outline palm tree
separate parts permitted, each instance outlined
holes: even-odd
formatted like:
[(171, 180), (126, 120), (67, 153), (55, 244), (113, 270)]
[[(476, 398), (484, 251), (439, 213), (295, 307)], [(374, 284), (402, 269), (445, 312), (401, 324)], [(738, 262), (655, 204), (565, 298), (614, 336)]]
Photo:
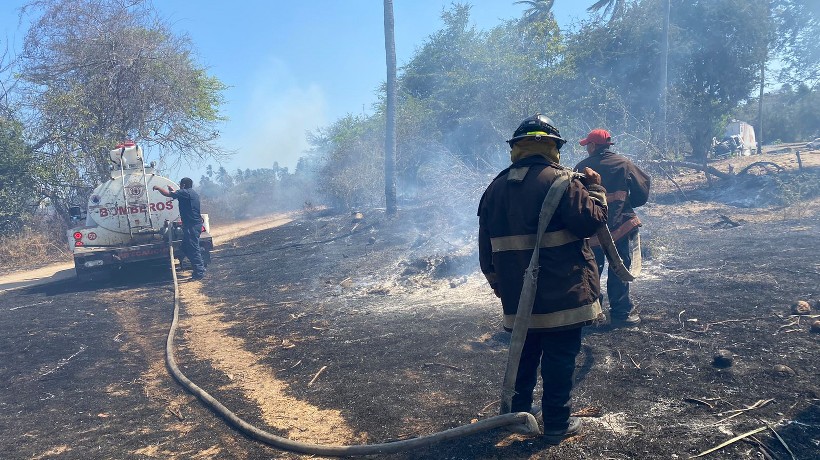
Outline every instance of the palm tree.
[(609, 16), (609, 21), (611, 22), (623, 12), (627, 0), (598, 0), (591, 6), (587, 8), (587, 11), (594, 13), (602, 12), (604, 17)]
[(393, 0), (384, 0), (384, 26), (387, 74), (386, 93), (386, 106), (385, 159), (385, 188), (386, 210), (387, 215), (394, 215), (396, 211), (395, 161), (396, 153), (396, 126), (395, 122), (397, 70), (395, 46)]
[(551, 18), (552, 14), (551, 10), (554, 4), (554, 0), (523, 0), (514, 2), (514, 4), (524, 4), (530, 6), (524, 12), (524, 17), (526, 21), (532, 23), (543, 22)]

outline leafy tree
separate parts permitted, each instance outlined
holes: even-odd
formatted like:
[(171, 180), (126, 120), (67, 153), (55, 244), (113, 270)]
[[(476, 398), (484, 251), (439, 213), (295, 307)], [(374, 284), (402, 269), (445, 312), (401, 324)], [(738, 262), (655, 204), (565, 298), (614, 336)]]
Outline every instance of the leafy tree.
[[(805, 142), (820, 137), (820, 90), (811, 88), (805, 84), (800, 84), (795, 88), (788, 84), (784, 84), (781, 88), (764, 95), (763, 102), (763, 112), (768, 115), (766, 119), (766, 131), (767, 139), (785, 142)], [(758, 106), (758, 100), (754, 98), (741, 105), (732, 117), (742, 120), (753, 120), (757, 116)]]
[(192, 48), (186, 36), (174, 36), (167, 24), (158, 18), (149, 0), (34, 0), (24, 7), (25, 14), (38, 13), (25, 38), (19, 73), (31, 117), (27, 122), (39, 154), (49, 158), (58, 179), (46, 191), (56, 204), (85, 193), (109, 173), (108, 151), (121, 140), (132, 139), (159, 154), (161, 160), (178, 161), (221, 157), (225, 154), (215, 142), (219, 136), (216, 126), (223, 120), (218, 111), (225, 86), (194, 62)]
[(482, 48), (486, 37), (469, 24), (470, 5), (454, 4), (451, 10), (442, 11), (444, 28), (432, 35), (404, 68), (400, 84), (405, 96), (422, 101), (429, 106), (434, 117), (434, 123), (442, 127), (443, 143), (460, 158), (474, 165), (479, 155), (473, 143), (463, 143), (463, 137), (481, 133), (477, 124), (479, 114), (476, 109), (480, 104), (482, 89), (498, 82), (492, 81), (491, 76), (483, 67), (486, 61), (476, 58), (487, 54)]
[(26, 216), (31, 214), (37, 205), (37, 189), (39, 172), (34, 158), (31, 151), (23, 140), (22, 126), (17, 122), (0, 116), (0, 203), (4, 203), (0, 207), (0, 233), (5, 233), (19, 229), (25, 220)]
[(820, 3), (815, 0), (771, 0), (771, 12), (775, 30), (771, 37), (773, 54), (779, 61), (781, 69), (780, 80), (797, 84), (804, 83), (814, 84), (820, 81), (820, 40), (816, 39), (820, 36)]
[(411, 99), (434, 117), (423, 124), (432, 128), (430, 140), (454, 154), (455, 159), (474, 167), (496, 169), (495, 161), (506, 149), (504, 142), (522, 118), (546, 107), (555, 107), (556, 96), (553, 81), (555, 74), (560, 71), (560, 38), (556, 22), (548, 15), (538, 21), (534, 15), (518, 21), (508, 21), (488, 32), (479, 31), (470, 25), (470, 6), (455, 4), (451, 9), (442, 13), (443, 28), (429, 37), (406, 67), (400, 80), (402, 103)]
[(571, 129), (566, 133), (573, 136), (581, 136), (596, 126), (608, 127), (613, 133), (635, 132), (639, 125), (658, 118), (658, 82), (661, 76), (660, 68), (662, 21), (660, 2), (656, 0), (648, 0), (627, 5), (620, 15), (606, 24), (592, 17), (581, 24), (579, 31), (566, 36), (566, 49), (563, 65), (569, 68), (565, 79), (558, 84), (564, 89), (558, 93), (565, 112), (572, 115)]
[(330, 205), (347, 208), (382, 204), (384, 172), (382, 167), (384, 141), (384, 117), (356, 116), (349, 114), (328, 127), (308, 134), (311, 149), (309, 153), (316, 167), (317, 181), (319, 190), (328, 200)]
[[(765, 52), (770, 24), (766, 7), (768, 0), (711, 0), (707, 1), (673, 0), (671, 6), (669, 64), (669, 112), (677, 140), (687, 142), (695, 158), (704, 160), (712, 138), (717, 135), (724, 121), (740, 102), (749, 97), (757, 80), (759, 65)], [(620, 15), (605, 25), (593, 20), (583, 24), (579, 32), (568, 37), (565, 63), (571, 65), (574, 77), (565, 84), (567, 111), (577, 115), (582, 126), (604, 125), (617, 133), (641, 129), (652, 137), (646, 141), (658, 143), (662, 128), (658, 84), (662, 71), (657, 64), (661, 61), (661, 41), (665, 11), (663, 0), (644, 0), (625, 3)]]
[(672, 4), (672, 31), (670, 57), (670, 106), (683, 135), (689, 141), (694, 159), (705, 160), (713, 136), (719, 135), (722, 123), (741, 101), (748, 97), (755, 86), (769, 37), (770, 24), (767, 0), (708, 0), (679, 2)]

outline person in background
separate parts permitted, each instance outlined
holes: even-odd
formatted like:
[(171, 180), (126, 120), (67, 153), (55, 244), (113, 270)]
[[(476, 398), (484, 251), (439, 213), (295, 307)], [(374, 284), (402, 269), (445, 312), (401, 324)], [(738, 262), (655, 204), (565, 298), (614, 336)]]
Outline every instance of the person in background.
[(202, 230), (203, 220), (200, 211), (200, 199), (198, 193), (193, 190), (193, 180), (187, 177), (180, 180), (180, 189), (176, 190), (171, 186), (165, 189), (156, 185), (152, 188), (164, 196), (178, 200), (183, 233), (181, 247), (184, 254), (190, 260), (193, 271), (192, 279), (199, 280), (205, 277), (205, 266), (201, 255), (199, 241)]
[[(580, 418), (570, 416), (570, 400), (576, 359), (581, 347), (582, 327), (590, 324), (601, 314), (599, 277), (593, 254), (587, 241), (606, 220), (605, 190), (600, 184), (600, 176), (594, 171), (586, 168), (584, 181), (577, 177), (571, 178), (546, 229), (538, 254), (540, 265), (532, 314), (519, 363), (510, 411), (538, 413), (538, 407), (532, 407), (533, 393), (538, 377), (537, 371), (540, 363), (543, 388), (541, 411), (544, 441), (555, 444), (581, 430)], [(502, 301), (504, 330), (511, 331), (514, 325), (525, 273), (533, 253), (541, 208), (549, 189), (555, 181), (572, 172), (559, 165), (561, 147), (566, 142), (548, 117), (537, 113), (522, 122), (509, 141), (512, 165), (500, 173), (484, 192), (479, 205), (479, 255), (481, 269), (494, 292)]]
[[(608, 216), (607, 222), (617, 249), (627, 269), (631, 268), (634, 262), (638, 264), (640, 260), (639, 228), (641, 223), (633, 209), (643, 205), (648, 201), (650, 186), (650, 177), (627, 158), (610, 150), (614, 143), (609, 132), (603, 129), (594, 129), (584, 139), (579, 140), (580, 146), (585, 146), (589, 156), (576, 165), (575, 170), (580, 171), (586, 168), (592, 168), (600, 174), (602, 183), (607, 192)], [(642, 319), (629, 296), (629, 283), (620, 280), (609, 265), (606, 285), (607, 295), (609, 300), (611, 325), (615, 327), (638, 325)], [(600, 274), (604, 271), (605, 255), (596, 237), (592, 238), (591, 242)]]

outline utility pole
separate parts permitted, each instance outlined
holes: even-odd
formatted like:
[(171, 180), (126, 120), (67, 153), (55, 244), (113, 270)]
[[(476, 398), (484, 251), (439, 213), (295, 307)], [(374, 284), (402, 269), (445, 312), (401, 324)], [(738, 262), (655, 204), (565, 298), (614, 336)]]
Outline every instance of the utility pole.
[(758, 126), (756, 135), (757, 145), (757, 151), (758, 155), (762, 154), (763, 136), (763, 104), (765, 81), (766, 52), (761, 62), (760, 73), (760, 89), (759, 93), (758, 116)]
[(668, 77), (669, 32), (671, 3), (671, 0), (665, 0), (664, 5), (664, 19), (662, 35), (662, 39), (663, 47), (661, 55), (661, 86), (660, 99), (662, 124), (661, 143), (663, 150), (663, 154), (666, 154), (668, 149), (667, 116), (667, 99)]
[(384, 0), (384, 26), (387, 74), (386, 91), (386, 116), (384, 160), (386, 213), (390, 216), (395, 215), (397, 210), (397, 203), (395, 179), (396, 175), (395, 170), (396, 153), (397, 147), (395, 113), (396, 115), (397, 69), (395, 45), (393, 0)]

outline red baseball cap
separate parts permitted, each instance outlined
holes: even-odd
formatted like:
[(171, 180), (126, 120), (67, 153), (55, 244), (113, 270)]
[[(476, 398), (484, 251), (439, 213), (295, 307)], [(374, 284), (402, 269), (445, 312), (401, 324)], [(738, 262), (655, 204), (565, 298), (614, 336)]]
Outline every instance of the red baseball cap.
[(594, 143), (597, 145), (614, 145), (614, 142), (611, 141), (611, 137), (610, 133), (606, 130), (602, 129), (593, 129), (587, 136), (586, 138), (579, 141), (580, 145), (584, 146), (590, 143)]

